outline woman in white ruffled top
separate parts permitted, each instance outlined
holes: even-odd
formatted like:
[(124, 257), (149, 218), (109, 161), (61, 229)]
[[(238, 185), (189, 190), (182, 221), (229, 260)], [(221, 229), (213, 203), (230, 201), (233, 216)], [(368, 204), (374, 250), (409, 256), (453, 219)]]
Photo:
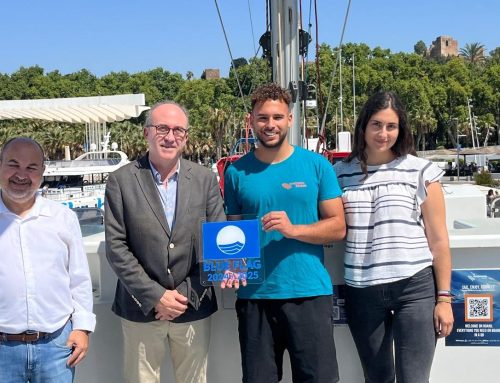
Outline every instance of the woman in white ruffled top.
[(366, 382), (395, 382), (415, 383), (428, 382), (437, 338), (449, 335), (453, 325), (450, 288), (451, 278), (451, 258), (445, 219), (445, 205), (440, 181), (443, 171), (430, 161), (414, 156), (413, 140), (404, 106), (394, 92), (381, 92), (372, 96), (363, 107), (355, 127), (353, 151), (345, 161), (334, 165), (343, 194), (347, 231), (345, 256), (346, 306), (349, 326), (355, 342), (364, 372)]

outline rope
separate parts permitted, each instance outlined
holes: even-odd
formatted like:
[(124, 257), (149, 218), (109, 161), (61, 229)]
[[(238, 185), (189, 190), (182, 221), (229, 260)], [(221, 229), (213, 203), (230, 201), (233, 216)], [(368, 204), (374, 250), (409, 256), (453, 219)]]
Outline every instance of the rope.
[[(321, 89), (321, 79), (319, 61), (319, 34), (317, 6), (317, 0), (314, 1), (315, 7), (315, 22), (316, 44), (316, 61), (315, 59), (317, 77), (316, 81), (317, 85), (317, 89), (316, 94), (318, 105), (318, 111), (320, 114), (324, 113), (323, 106), (323, 99)], [(319, 128), (320, 135), (321, 137), (322, 132)]]
[(250, 4), (250, 0), (247, 0), (249, 14), (251, 30), (252, 35), (252, 39), (254, 50), (255, 56), (256, 56), (258, 51), (257, 50), (255, 46), (255, 38), (253, 24), (251, 9)]
[[(324, 113), (323, 116), (321, 127), (320, 140), (318, 140), (318, 144), (316, 149), (317, 153), (319, 151), (319, 147), (323, 138), (324, 140), (325, 134), (326, 117), (333, 86), (334, 80), (336, 72), (337, 67), (339, 63), (340, 57), (340, 53), (337, 57), (332, 74), (331, 78), (331, 82), (328, 95)], [(351, 0), (349, 0), (345, 16), (341, 35), (338, 47), (340, 48), (342, 45), (345, 30), (347, 23), (351, 2)]]
[(234, 60), (230, 46), (227, 36), (222, 18), (218, 4), (217, 0), (214, 0), (218, 15), (221, 25), (226, 43), (229, 53), (231, 60), (231, 64), (234, 71), (240, 94), (246, 112), (248, 112), (248, 108), (245, 101), (241, 85), (236, 68), (234, 64)]

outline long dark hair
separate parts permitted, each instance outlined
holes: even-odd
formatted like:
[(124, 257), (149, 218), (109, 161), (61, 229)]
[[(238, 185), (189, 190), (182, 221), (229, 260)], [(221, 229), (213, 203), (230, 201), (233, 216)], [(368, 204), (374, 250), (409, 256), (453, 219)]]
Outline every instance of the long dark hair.
[(372, 116), (382, 110), (390, 108), (398, 115), (399, 121), (399, 130), (397, 140), (390, 150), (398, 157), (408, 154), (415, 154), (413, 139), (405, 108), (398, 96), (393, 91), (382, 91), (371, 96), (364, 105), (357, 120), (354, 133), (354, 138), (352, 151), (345, 161), (348, 162), (356, 158), (360, 161), (362, 171), (367, 175), (367, 158), (365, 150), (366, 146), (365, 137), (365, 130), (368, 123)]

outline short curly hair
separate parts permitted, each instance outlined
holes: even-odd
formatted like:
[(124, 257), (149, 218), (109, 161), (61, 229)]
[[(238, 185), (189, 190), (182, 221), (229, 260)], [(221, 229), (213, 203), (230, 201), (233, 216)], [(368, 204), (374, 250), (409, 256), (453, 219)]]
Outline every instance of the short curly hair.
[(262, 85), (255, 89), (251, 96), (251, 106), (253, 111), (256, 104), (265, 102), (269, 100), (278, 100), (286, 103), (289, 109), (292, 101), (289, 91), (283, 88), (275, 83), (270, 83)]

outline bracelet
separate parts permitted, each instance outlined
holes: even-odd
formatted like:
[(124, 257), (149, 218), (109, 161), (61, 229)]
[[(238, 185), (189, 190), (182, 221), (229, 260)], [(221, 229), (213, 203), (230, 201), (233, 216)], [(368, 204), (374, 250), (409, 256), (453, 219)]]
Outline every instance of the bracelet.
[(437, 295), (444, 295), (451, 296), (451, 290), (438, 290), (437, 293)]
[(452, 304), (450, 303), (452, 303), (452, 299), (450, 295), (450, 297), (440, 296), (436, 299), (437, 304), (438, 303), (441, 302), (446, 303)]
[(437, 296), (452, 297), (453, 295), (448, 293), (444, 294), (446, 293), (438, 293)]

